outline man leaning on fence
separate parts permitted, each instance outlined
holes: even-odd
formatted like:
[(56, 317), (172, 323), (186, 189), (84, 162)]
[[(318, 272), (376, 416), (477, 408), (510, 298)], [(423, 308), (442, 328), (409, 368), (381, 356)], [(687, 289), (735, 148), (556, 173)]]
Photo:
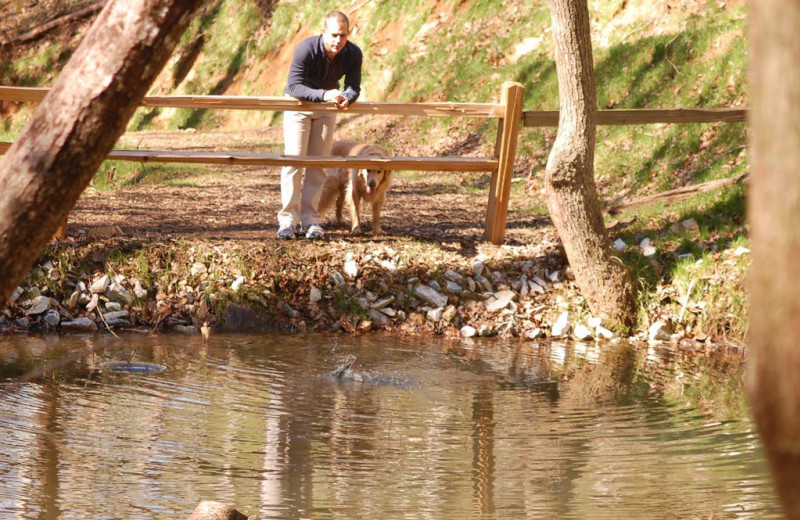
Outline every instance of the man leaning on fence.
[[(360, 92), (362, 52), (356, 45), (348, 41), (349, 29), (349, 19), (340, 11), (333, 11), (325, 17), (322, 35), (307, 38), (300, 43), (294, 54), (285, 91), (289, 96), (304, 101), (335, 104), (338, 108), (346, 108), (358, 98)], [(326, 176), (322, 168), (302, 168), (294, 166), (285, 166), (281, 172), (281, 209), (278, 213), (279, 230), (277, 235), (278, 239), (292, 239), (301, 230), (308, 239), (324, 238), (324, 233), (319, 221), (318, 198)], [(330, 155), (336, 118), (336, 112), (296, 112), (286, 111), (284, 115), (284, 153), (288, 155), (301, 155), (324, 156)], [(344, 90), (340, 90), (339, 80), (344, 77)]]

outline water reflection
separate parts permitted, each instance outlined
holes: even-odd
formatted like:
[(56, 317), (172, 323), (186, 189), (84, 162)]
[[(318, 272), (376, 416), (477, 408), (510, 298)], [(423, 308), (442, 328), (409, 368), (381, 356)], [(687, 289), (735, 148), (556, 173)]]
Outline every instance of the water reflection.
[[(771, 490), (757, 438), (748, 421), (721, 418), (675, 397), (693, 382), (698, 363), (722, 370), (723, 362), (714, 359), (690, 363), (675, 352), (565, 343), (510, 343), (423, 341), (382, 337), (369, 339), (313, 336), (215, 336), (207, 345), (188, 337), (0, 338), (0, 375), (4, 387), (31, 368), (92, 344), (101, 352), (1, 396), (0, 415), (0, 516), (25, 519), (118, 518), (186, 518), (201, 498), (231, 502), (252, 518), (709, 518), (779, 518), (777, 502)], [(164, 373), (116, 373), (98, 370), (104, 362), (129, 359), (168, 366)], [(328, 373), (354, 353), (369, 383), (336, 382)]]

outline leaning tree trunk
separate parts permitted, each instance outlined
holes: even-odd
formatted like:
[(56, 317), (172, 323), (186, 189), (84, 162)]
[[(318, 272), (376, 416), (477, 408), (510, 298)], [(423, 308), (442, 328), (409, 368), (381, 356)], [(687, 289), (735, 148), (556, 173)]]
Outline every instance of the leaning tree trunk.
[(0, 302), (4, 302), (13, 288), (24, 276), (91, 180), (96, 170), (125, 128), (134, 111), (162, 68), (189, 22), (191, 14), (202, 4), (202, 0), (113, 0), (107, 4), (41, 104), (28, 125), (0, 162)]
[(557, 137), (547, 163), (546, 174), (547, 204), (555, 226), (561, 238), (579, 288), (586, 299), (593, 314), (603, 318), (616, 328), (633, 326), (636, 310), (635, 291), (631, 276), (620, 260), (612, 254), (611, 246), (604, 224), (594, 181), (593, 163), (594, 159), (596, 102), (587, 0), (550, 0), (550, 4), (559, 90), (560, 113)]
[(796, 34), (800, 23), (800, 3), (774, 0), (753, 0), (749, 7), (751, 112), (749, 116), (752, 165), (748, 209), (753, 257), (749, 283), (751, 306), (748, 369), (748, 390), (751, 406), (761, 435), (787, 518), (800, 519), (800, 261), (800, 143), (800, 41)]

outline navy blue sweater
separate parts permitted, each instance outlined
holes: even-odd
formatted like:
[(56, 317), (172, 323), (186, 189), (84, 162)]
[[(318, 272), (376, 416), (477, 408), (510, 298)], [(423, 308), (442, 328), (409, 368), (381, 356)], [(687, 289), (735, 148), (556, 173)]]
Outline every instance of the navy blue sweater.
[(314, 102), (323, 102), (324, 91), (332, 89), (339, 89), (339, 80), (345, 76), (343, 95), (352, 103), (358, 98), (360, 92), (362, 53), (358, 46), (348, 40), (343, 48), (331, 61), (324, 50), (322, 35), (317, 35), (306, 39), (299, 44), (294, 55), (285, 89), (285, 93), (294, 98)]

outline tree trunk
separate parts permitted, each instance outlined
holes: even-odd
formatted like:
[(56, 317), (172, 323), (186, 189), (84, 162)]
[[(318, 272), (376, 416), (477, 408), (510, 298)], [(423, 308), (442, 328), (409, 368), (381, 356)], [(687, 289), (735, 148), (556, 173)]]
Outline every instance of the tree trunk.
[(797, 226), (800, 221), (800, 79), (800, 41), (797, 37), (797, 28), (800, 24), (800, 3), (771, 0), (753, 0), (749, 7), (751, 113), (749, 117), (752, 156), (748, 211), (753, 255), (749, 283), (751, 302), (748, 369), (748, 390), (751, 406), (761, 435), (787, 518), (800, 520), (800, 344), (800, 233)]
[(35, 260), (91, 180), (94, 173), (125, 128), (134, 111), (165, 63), (188, 24), (192, 13), (202, 4), (202, 0), (113, 0), (107, 4), (37, 110), (29, 124), (0, 161), (0, 302), (4, 302), (14, 287), (29, 271)]
[(635, 291), (631, 276), (620, 260), (612, 255), (611, 245), (604, 224), (594, 181), (593, 163), (594, 159), (596, 101), (587, 0), (550, 0), (550, 4), (559, 90), (560, 112), (557, 136), (548, 160), (546, 171), (547, 204), (555, 226), (561, 238), (577, 283), (593, 314), (604, 319), (615, 328), (633, 326), (636, 310)]

